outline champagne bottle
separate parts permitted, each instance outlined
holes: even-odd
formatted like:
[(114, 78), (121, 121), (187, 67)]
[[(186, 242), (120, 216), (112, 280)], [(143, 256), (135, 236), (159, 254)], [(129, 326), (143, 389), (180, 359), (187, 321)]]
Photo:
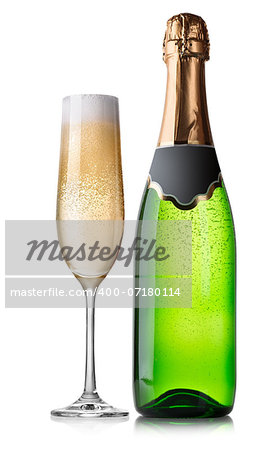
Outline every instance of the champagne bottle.
[(146, 417), (219, 417), (227, 414), (232, 410), (235, 391), (235, 239), (232, 215), (214, 147), (208, 116), (205, 85), (205, 63), (209, 58), (209, 39), (206, 25), (202, 18), (191, 14), (180, 14), (168, 20), (163, 47), (163, 57), (167, 67), (167, 85), (163, 119), (158, 144), (151, 167), (147, 185), (143, 196), (138, 223), (138, 237), (144, 239), (154, 239), (157, 247), (163, 246), (169, 254), (163, 262), (137, 260), (135, 270), (135, 316), (134, 391), (135, 405), (138, 412)]

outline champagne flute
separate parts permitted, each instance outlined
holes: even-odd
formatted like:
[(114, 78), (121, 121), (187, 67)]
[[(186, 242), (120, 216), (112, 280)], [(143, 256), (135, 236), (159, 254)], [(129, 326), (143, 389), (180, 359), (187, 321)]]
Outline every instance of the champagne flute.
[[(63, 101), (63, 111), (57, 205), (57, 227), (60, 247), (69, 246), (76, 248), (82, 243), (99, 242), (98, 247), (118, 248), (121, 242), (124, 222), (124, 207), (121, 160), (119, 116), (118, 99), (112, 96), (100, 95), (76, 95), (67, 97)], [(110, 258), (92, 260), (77, 258), (66, 261), (72, 272), (82, 285), (86, 298), (86, 365), (84, 391), (80, 398), (69, 406), (51, 411), (52, 416), (75, 417), (119, 417), (128, 416), (128, 412), (110, 406), (100, 398), (96, 390), (96, 386), (94, 362), (94, 323), (95, 295), (98, 287), (111, 268), (116, 258), (116, 251), (114, 256)]]

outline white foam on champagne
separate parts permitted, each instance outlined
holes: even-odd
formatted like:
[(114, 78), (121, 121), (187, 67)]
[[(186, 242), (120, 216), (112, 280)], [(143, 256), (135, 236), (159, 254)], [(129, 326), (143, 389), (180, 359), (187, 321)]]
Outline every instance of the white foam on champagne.
[(84, 122), (110, 122), (118, 125), (119, 120), (118, 103), (118, 98), (113, 96), (92, 94), (84, 94), (80, 95), (76, 95), (68, 96), (63, 99), (63, 124), (76, 124)]

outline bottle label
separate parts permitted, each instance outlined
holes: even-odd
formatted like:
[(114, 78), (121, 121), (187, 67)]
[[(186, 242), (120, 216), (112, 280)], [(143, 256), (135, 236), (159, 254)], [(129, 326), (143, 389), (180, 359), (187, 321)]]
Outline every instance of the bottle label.
[(148, 188), (154, 188), (162, 200), (172, 201), (176, 207), (183, 210), (192, 209), (198, 204), (200, 200), (208, 200), (212, 195), (216, 187), (222, 187), (222, 181), (220, 169), (214, 147), (208, 146), (186, 145), (178, 145), (174, 146), (157, 148), (154, 157), (150, 170)]

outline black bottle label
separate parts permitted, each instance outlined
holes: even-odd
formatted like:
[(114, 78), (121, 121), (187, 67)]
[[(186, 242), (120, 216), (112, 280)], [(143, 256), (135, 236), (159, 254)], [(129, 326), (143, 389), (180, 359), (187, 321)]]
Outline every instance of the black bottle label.
[(191, 209), (195, 207), (200, 200), (208, 200), (212, 195), (216, 187), (222, 186), (222, 182), (220, 169), (214, 147), (207, 146), (187, 145), (178, 145), (174, 146), (157, 148), (154, 157), (151, 167), (149, 177), (149, 188), (154, 188), (161, 199), (171, 201), (180, 209)]

